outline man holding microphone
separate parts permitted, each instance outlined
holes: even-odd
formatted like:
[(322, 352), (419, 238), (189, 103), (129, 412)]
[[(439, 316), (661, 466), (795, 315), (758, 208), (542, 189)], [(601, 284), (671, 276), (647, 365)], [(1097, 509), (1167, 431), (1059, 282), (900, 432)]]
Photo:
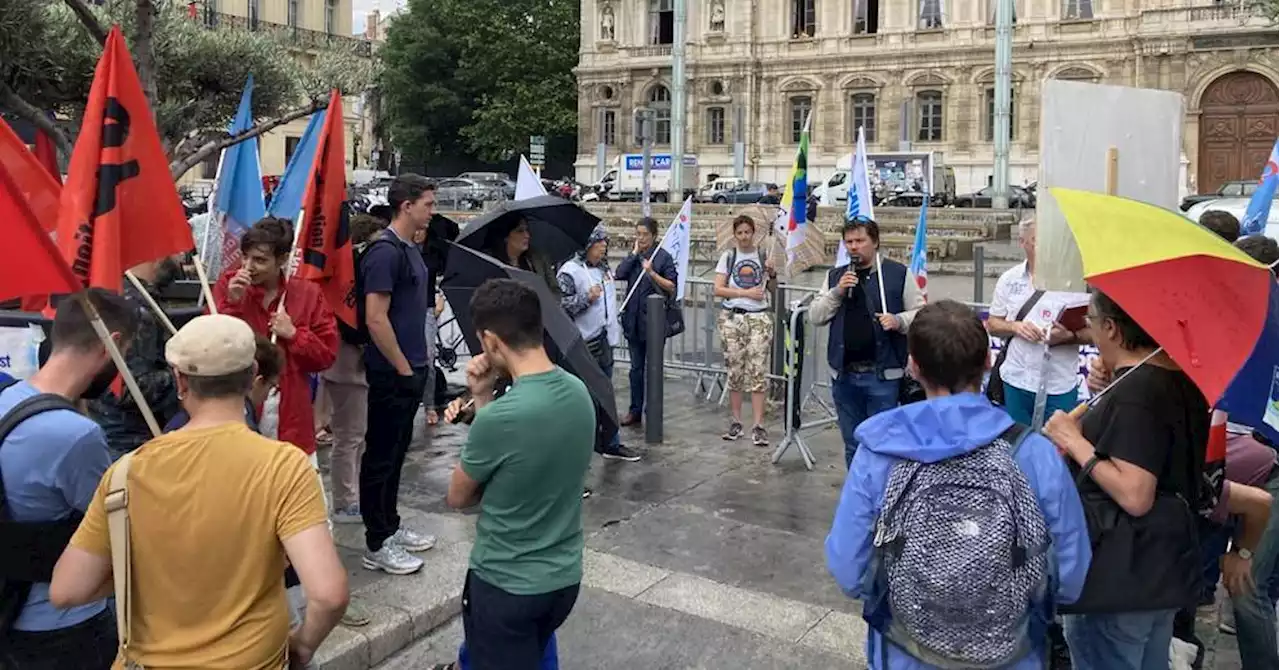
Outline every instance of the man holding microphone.
[(827, 356), (832, 378), (832, 394), (845, 447), (846, 467), (851, 463), (857, 447), (853, 431), (867, 418), (897, 405), (907, 361), (906, 331), (917, 310), (924, 305), (924, 298), (904, 264), (879, 258), (879, 231), (877, 223), (868, 217), (857, 216), (845, 223), (841, 237), (851, 263), (831, 269), (825, 289), (814, 299), (809, 310), (809, 321), (814, 325), (830, 325)]

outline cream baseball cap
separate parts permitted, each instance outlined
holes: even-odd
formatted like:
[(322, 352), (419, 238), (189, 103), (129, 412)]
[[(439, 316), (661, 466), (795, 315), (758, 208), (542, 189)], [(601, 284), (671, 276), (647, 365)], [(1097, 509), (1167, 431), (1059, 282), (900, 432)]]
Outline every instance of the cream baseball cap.
[(217, 377), (244, 370), (252, 366), (255, 360), (256, 342), (254, 333), (247, 323), (236, 317), (215, 314), (197, 316), (181, 328), (167, 343), (165, 353), (167, 361), (183, 374), (204, 377)]

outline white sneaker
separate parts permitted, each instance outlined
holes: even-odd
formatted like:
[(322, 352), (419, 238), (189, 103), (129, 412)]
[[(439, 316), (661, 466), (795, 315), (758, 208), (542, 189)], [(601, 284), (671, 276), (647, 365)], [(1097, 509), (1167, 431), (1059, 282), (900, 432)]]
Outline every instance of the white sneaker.
[(384, 548), (387, 543), (396, 545), (409, 552), (424, 552), (433, 548), (436, 542), (436, 538), (431, 535), (420, 534), (401, 526), (384, 544)]
[(374, 552), (366, 551), (361, 559), (363, 567), (370, 570), (379, 570), (396, 575), (406, 575), (414, 573), (421, 569), (424, 564), (422, 560), (409, 554), (399, 545), (386, 541), (378, 551)]
[(359, 505), (353, 504), (346, 507), (334, 510), (333, 515), (333, 522), (340, 524), (359, 524), (363, 523)]

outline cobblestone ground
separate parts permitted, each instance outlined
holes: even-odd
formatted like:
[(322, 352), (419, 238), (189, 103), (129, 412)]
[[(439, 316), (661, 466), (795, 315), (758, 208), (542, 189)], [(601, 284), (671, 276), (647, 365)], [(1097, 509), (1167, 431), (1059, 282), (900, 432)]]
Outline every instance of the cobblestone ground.
[[(642, 432), (624, 428), (623, 442), (645, 453), (640, 463), (595, 460), (587, 480), (594, 493), (583, 505), (587, 533), (586, 576), (576, 609), (558, 635), (562, 668), (566, 670), (650, 668), (751, 669), (814, 669), (864, 667), (865, 629), (858, 604), (843, 595), (826, 572), (822, 547), (845, 474), (839, 437), (833, 426), (811, 430), (805, 437), (818, 462), (814, 470), (807, 471), (793, 450), (776, 465), (770, 463), (771, 450), (720, 440), (728, 410), (695, 397), (685, 380), (666, 381), (665, 442), (645, 446)], [(388, 594), (396, 601), (439, 598), (444, 590), (459, 591), (467, 544), (449, 545), (446, 540), (468, 541), (474, 517), (448, 510), (442, 500), (467, 428), (441, 425), (428, 432), (424, 426), (416, 437), (404, 471), (401, 499), (402, 512), (417, 528), (442, 534), (442, 546), (424, 556), (428, 565), (419, 579), (370, 575), (358, 566), (359, 527), (340, 527), (339, 540), (359, 593)], [(415, 616), (405, 647), (377, 666), (386, 669), (416, 669), (454, 658), (462, 635), (458, 619), (422, 623)], [(1201, 620), (1201, 636), (1210, 643), (1209, 668), (1239, 668), (1234, 638), (1217, 634), (1216, 619)], [(777, 412), (771, 413), (773, 443), (779, 439)], [(619, 385), (620, 404), (625, 404), (627, 390)], [(625, 380), (625, 366), (615, 374)]]

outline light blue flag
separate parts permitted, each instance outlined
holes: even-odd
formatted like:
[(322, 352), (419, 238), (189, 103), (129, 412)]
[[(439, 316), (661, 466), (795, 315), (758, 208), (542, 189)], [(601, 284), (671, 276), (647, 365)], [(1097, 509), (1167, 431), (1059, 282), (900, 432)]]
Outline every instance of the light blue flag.
[[(216, 188), (211, 207), (214, 223), (221, 222), (222, 240), (209, 240), (205, 246), (221, 243), (221, 262), (217, 267), (224, 269), (233, 265), (238, 258), (238, 240), (252, 224), (265, 216), (265, 209), (257, 138), (236, 143), (224, 150)], [(237, 113), (227, 132), (233, 135), (246, 131), (254, 126), (251, 105), (254, 82), (251, 73), (246, 83)], [(218, 227), (212, 226), (207, 230), (216, 231)]]
[(303, 200), (318, 146), (318, 140), (324, 121), (326, 110), (320, 110), (313, 114), (289, 161), (285, 171), (272, 197), (268, 214), (272, 216), (296, 222), (303, 204)]
[(1266, 227), (1273, 201), (1276, 197), (1280, 182), (1277, 167), (1280, 162), (1280, 141), (1277, 141), (1264, 167), (1258, 186), (1253, 195), (1249, 204), (1244, 218), (1241, 222), (1241, 235), (1250, 235), (1263, 233)]

